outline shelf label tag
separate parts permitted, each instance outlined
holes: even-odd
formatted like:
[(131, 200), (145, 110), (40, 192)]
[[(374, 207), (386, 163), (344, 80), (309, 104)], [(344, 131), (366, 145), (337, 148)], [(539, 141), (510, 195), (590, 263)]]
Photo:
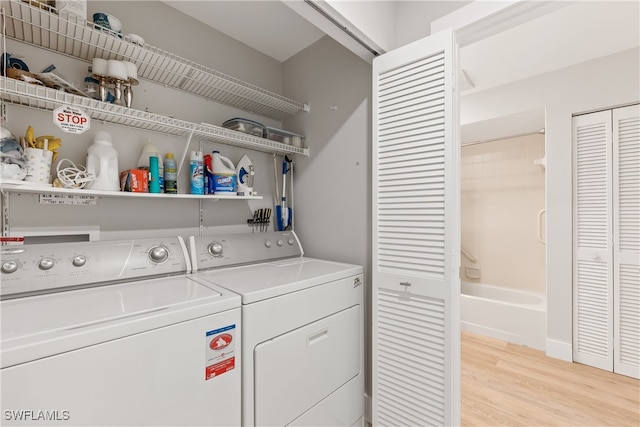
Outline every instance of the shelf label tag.
[(83, 110), (72, 106), (64, 105), (59, 107), (53, 111), (53, 122), (64, 132), (75, 134), (81, 134), (91, 128), (91, 120), (89, 115)]
[(98, 197), (90, 195), (78, 195), (56, 194), (39, 194), (39, 204), (62, 205), (97, 205), (97, 201)]

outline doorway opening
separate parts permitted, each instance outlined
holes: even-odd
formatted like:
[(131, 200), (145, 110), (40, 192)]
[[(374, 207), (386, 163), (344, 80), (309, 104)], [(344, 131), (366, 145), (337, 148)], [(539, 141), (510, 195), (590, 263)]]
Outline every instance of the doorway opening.
[[(544, 111), (540, 113), (531, 112), (463, 127), (461, 157), (461, 298), (460, 303), (461, 329), (544, 351), (546, 339), (546, 317), (545, 156)], [(520, 125), (520, 131), (515, 131), (515, 117), (528, 117)], [(507, 121), (509, 126), (499, 126), (500, 121)], [(530, 119), (542, 115), (542, 122)]]

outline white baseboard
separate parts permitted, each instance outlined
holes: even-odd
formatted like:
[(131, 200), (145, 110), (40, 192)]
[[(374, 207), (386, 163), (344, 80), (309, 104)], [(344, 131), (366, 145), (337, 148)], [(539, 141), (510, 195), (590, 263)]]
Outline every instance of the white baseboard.
[(546, 338), (546, 355), (550, 357), (570, 362), (572, 362), (573, 358), (572, 343), (568, 343)]

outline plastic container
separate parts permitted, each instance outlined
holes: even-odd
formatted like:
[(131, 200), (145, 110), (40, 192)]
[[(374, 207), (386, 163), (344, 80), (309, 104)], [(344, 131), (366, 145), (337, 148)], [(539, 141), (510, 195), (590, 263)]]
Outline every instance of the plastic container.
[(172, 152), (168, 152), (164, 160), (164, 192), (170, 194), (177, 194), (178, 191), (177, 186), (177, 164)]
[(217, 151), (213, 151), (212, 154), (213, 178), (213, 184), (214, 194), (234, 194), (237, 192), (236, 183), (236, 173), (234, 164), (231, 160), (223, 156)]
[(265, 126), (257, 122), (246, 119), (238, 118), (234, 118), (223, 122), (222, 127), (233, 130), (249, 134), (260, 137), (264, 137)]
[(203, 153), (200, 151), (191, 151), (190, 158), (190, 190), (191, 194), (195, 194), (200, 195), (204, 194), (204, 185), (203, 162)]
[(281, 143), (298, 147), (303, 147), (305, 144), (305, 136), (297, 134), (279, 129), (268, 127), (266, 127), (265, 134), (265, 138), (271, 140)]
[(149, 156), (149, 193), (160, 193), (161, 191), (159, 179), (159, 168), (158, 166), (159, 160), (157, 156)]
[[(137, 164), (138, 168), (150, 170), (149, 169), (150, 166), (149, 161), (150, 156), (154, 156), (158, 158), (158, 162), (159, 184), (162, 193), (164, 190), (164, 168), (162, 158), (158, 149), (150, 141), (148, 137), (147, 142), (143, 148)], [(151, 174), (149, 174), (149, 179), (151, 179)]]
[(89, 183), (86, 188), (96, 190), (119, 191), (120, 187), (118, 160), (118, 154), (111, 142), (111, 135), (103, 131), (98, 131), (94, 138), (94, 142), (89, 148), (87, 152), (87, 162), (86, 166), (87, 172), (95, 174), (95, 180)]

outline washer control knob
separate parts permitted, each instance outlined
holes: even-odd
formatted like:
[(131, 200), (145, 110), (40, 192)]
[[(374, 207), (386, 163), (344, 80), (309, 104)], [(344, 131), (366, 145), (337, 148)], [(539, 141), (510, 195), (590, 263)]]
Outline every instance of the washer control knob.
[(271, 241), (267, 240), (266, 242), (265, 240), (265, 246), (268, 248), (270, 248), (272, 245)]
[(150, 249), (149, 253), (149, 257), (152, 262), (157, 263), (161, 263), (167, 260), (169, 256), (169, 252), (167, 248), (164, 246), (157, 246)]
[(283, 242), (280, 238), (278, 241), (277, 239), (277, 244), (278, 246), (282, 246), (283, 244)]
[(208, 250), (209, 254), (215, 257), (219, 257), (222, 256), (224, 249), (222, 244), (218, 242), (212, 242), (212, 243), (208, 245)]
[(14, 273), (18, 268), (18, 264), (17, 262), (12, 260), (13, 261), (7, 261), (3, 263), (1, 269), (2, 273), (8, 273), (6, 274)]
[(293, 238), (289, 238), (288, 240), (288, 244), (291, 245), (295, 244), (294, 243), (294, 239)]
[(55, 263), (53, 259), (51, 258), (45, 258), (41, 259), (38, 265), (38, 267), (42, 270), (49, 270), (53, 267)]
[(76, 267), (81, 267), (85, 265), (87, 260), (85, 255), (78, 255), (72, 258), (72, 265)]

